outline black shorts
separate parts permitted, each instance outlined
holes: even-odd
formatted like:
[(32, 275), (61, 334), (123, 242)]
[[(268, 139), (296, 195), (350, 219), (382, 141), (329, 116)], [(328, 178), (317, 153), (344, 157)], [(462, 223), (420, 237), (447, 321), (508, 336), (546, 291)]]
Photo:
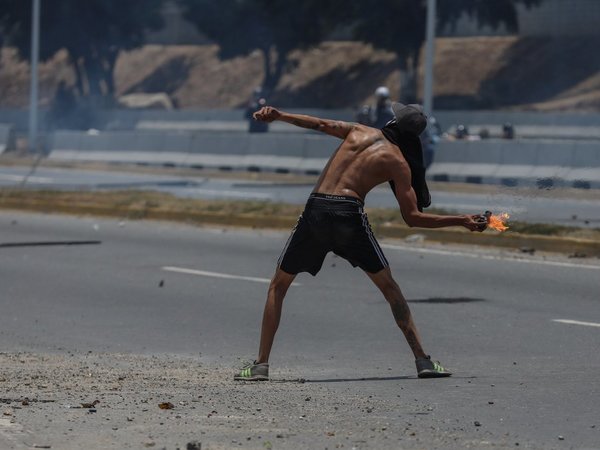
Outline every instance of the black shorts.
[(278, 261), (279, 268), (290, 274), (296, 274), (302, 272), (310, 272), (313, 276), (318, 273), (328, 252), (332, 251), (337, 255), (346, 259), (355, 267), (359, 267), (367, 272), (374, 273), (378, 272), (389, 265), (382, 251), (373, 234), (366, 214), (363, 209), (363, 202), (357, 198), (324, 194), (311, 194), (303, 212), (289, 238)]

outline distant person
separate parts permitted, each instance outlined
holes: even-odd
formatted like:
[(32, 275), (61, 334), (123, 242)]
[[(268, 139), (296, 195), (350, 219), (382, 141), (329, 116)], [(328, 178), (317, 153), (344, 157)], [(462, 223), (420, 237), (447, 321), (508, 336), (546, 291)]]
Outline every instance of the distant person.
[(260, 109), (266, 105), (266, 99), (264, 95), (263, 89), (260, 87), (256, 87), (253, 92), (252, 97), (248, 103), (245, 113), (245, 117), (248, 121), (248, 132), (252, 133), (261, 132), (268, 132), (269, 128), (269, 124), (266, 122), (260, 122), (253, 119), (253, 114)]
[(502, 130), (502, 138), (505, 139), (514, 139), (515, 135), (515, 132), (514, 127), (512, 124), (507, 122), (503, 125)]
[(491, 136), (489, 129), (484, 127), (480, 129), (479, 134), (480, 139), (489, 139)]
[(299, 272), (308, 272), (314, 276), (319, 272), (327, 253), (332, 251), (355, 267), (359, 266), (380, 290), (390, 306), (394, 317), (414, 355), (418, 377), (450, 377), (450, 372), (429, 357), (424, 350), (407, 302), (392, 276), (388, 262), (372, 231), (364, 210), (364, 200), (369, 191), (385, 182), (389, 182), (405, 222), (410, 226), (428, 228), (461, 226), (473, 231), (483, 231), (482, 225), (475, 220), (479, 216), (461, 215), (441, 215), (424, 213), (422, 209), (430, 205), (431, 200), (425, 178), (422, 149), (419, 137), (428, 123), (420, 105), (405, 105), (393, 103), (393, 120), (380, 129), (363, 125), (282, 112), (268, 105), (254, 114), (256, 120), (270, 123), (276, 120), (328, 134), (342, 140), (341, 145), (333, 152), (309, 198), (304, 210), (291, 234), (278, 261), (276, 270), (271, 282), (264, 311), (258, 358), (235, 374), (234, 379), (252, 381), (269, 379), (269, 359), (275, 335), (280, 322), (283, 301), (288, 289)]
[(469, 135), (469, 131), (467, 127), (461, 124), (456, 127), (454, 134), (455, 139), (468, 139)]
[(360, 124), (370, 126), (374, 125), (373, 124), (372, 113), (371, 106), (367, 105), (363, 105), (359, 111), (356, 116), (356, 121)]
[(430, 167), (434, 160), (435, 152), (435, 148), (441, 138), (441, 127), (438, 121), (432, 115), (428, 120), (428, 125), (420, 136), (421, 143), (423, 149), (424, 163), (426, 170)]
[(424, 168), (428, 169), (433, 162), (434, 158), (436, 141), (435, 143), (433, 133), (428, 127), (420, 134), (420, 139), (423, 150)]
[(53, 128), (60, 129), (60, 128), (65, 129), (73, 128), (75, 120), (76, 111), (78, 107), (76, 98), (71, 87), (67, 87), (65, 80), (59, 82), (54, 97), (50, 106), (49, 113), (50, 120)]
[(376, 103), (374, 109), (374, 115), (373, 122), (372, 126), (376, 128), (383, 128), (388, 122), (394, 118), (394, 115), (392, 109), (392, 103), (390, 97), (390, 93), (388, 88), (384, 86), (381, 86), (376, 89), (375, 94)]

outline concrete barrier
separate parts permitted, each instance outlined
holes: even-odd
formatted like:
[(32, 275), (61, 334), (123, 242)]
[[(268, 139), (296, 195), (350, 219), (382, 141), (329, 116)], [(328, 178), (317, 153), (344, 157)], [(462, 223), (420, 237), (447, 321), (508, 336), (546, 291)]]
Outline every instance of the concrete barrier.
[[(61, 131), (54, 134), (50, 159), (181, 166), (227, 170), (269, 171), (316, 174), (320, 172), (340, 141), (330, 136), (307, 133), (260, 133), (196, 132), (155, 132), (138, 130), (131, 132), (120, 131), (93, 133)], [(437, 146), (434, 162), (428, 171), (429, 180), (476, 183), (549, 187), (554, 186), (571, 186), (585, 188), (600, 188), (600, 148), (595, 141), (576, 141), (483, 140), (442, 142)]]
[(600, 188), (600, 146), (595, 142), (575, 141), (498, 141), (462, 141), (442, 142), (438, 145), (434, 162), (428, 171), (428, 177), (433, 180), (478, 183), (548, 187), (553, 186), (565, 186), (585, 188)]
[(6, 151), (10, 151), (16, 148), (15, 136), (14, 127), (12, 124), (0, 124), (0, 155)]
[(261, 133), (194, 132), (167, 133), (144, 131), (127, 132), (119, 131), (88, 133), (68, 131), (59, 131), (54, 134), (49, 159), (61, 160), (94, 161), (165, 165), (179, 165), (227, 170), (242, 170), (315, 173), (321, 170), (336, 145), (332, 137), (299, 133), (295, 134)]

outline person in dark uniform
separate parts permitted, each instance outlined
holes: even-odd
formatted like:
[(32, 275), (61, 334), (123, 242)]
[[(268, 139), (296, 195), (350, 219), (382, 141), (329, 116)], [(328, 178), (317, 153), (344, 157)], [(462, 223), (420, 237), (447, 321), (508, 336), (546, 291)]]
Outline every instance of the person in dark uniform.
[(362, 269), (380, 290), (390, 305), (396, 322), (403, 333), (415, 357), (418, 377), (441, 377), (452, 375), (438, 363), (431, 360), (424, 349), (406, 300), (392, 276), (388, 262), (372, 231), (363, 208), (365, 196), (376, 186), (389, 181), (404, 219), (410, 227), (435, 228), (461, 226), (473, 231), (483, 231), (481, 223), (476, 221), (479, 216), (463, 215), (441, 215), (424, 213), (423, 209), (431, 204), (431, 199), (425, 179), (422, 150), (419, 136), (428, 124), (420, 106), (394, 103), (392, 107), (394, 118), (380, 129), (358, 124), (282, 112), (270, 106), (263, 107), (253, 115), (256, 120), (269, 123), (276, 120), (325, 133), (342, 139), (342, 143), (329, 159), (278, 261), (277, 268), (269, 288), (263, 317), (258, 357), (254, 362), (244, 367), (233, 376), (237, 380), (268, 380), (269, 358), (274, 339), (280, 320), (283, 300), (289, 287), (298, 273), (307, 272), (315, 275), (319, 272), (326, 254), (331, 251)]

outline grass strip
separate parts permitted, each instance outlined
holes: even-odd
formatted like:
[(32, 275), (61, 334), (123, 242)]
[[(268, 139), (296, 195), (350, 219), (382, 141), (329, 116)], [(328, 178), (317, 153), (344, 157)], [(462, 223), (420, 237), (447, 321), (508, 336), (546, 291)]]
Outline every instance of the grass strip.
[[(1, 189), (0, 194), (0, 208), (52, 213), (65, 213), (79, 215), (92, 215), (134, 220), (142, 219), (176, 221), (194, 224), (208, 224), (263, 228), (287, 229), (293, 226), (302, 211), (303, 206), (266, 201), (244, 200), (212, 200), (181, 198), (167, 193), (137, 190), (107, 191), (66, 191)], [(369, 220), (376, 233), (383, 237), (403, 238), (412, 234), (422, 234), (428, 239), (469, 244), (492, 245), (518, 248), (532, 246), (540, 250), (559, 251), (591, 255), (600, 255), (600, 230), (545, 224), (536, 224), (521, 222), (509, 222), (510, 230), (500, 235), (495, 232), (471, 233), (461, 228), (429, 230), (408, 228), (404, 223), (398, 209), (370, 208), (368, 212)], [(427, 210), (432, 212), (443, 213), (439, 210)], [(558, 239), (562, 239), (562, 243), (558, 245)]]

